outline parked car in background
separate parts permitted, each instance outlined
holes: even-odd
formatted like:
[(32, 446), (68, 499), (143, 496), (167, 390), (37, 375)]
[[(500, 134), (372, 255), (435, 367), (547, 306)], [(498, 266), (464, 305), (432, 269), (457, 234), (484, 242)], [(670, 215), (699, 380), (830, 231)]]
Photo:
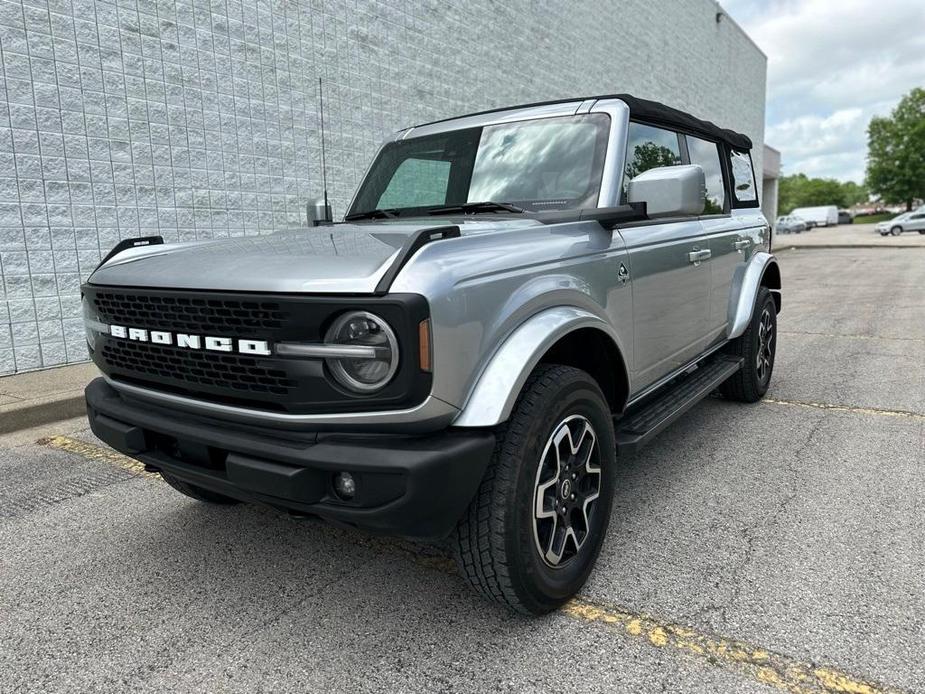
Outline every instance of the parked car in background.
[(807, 223), (807, 227), (811, 228), (819, 226), (825, 227), (838, 224), (839, 217), (837, 206), (831, 205), (829, 206), (806, 207), (794, 209), (790, 214), (799, 217)]
[(920, 208), (919, 210), (902, 214), (892, 219), (881, 222), (877, 225), (876, 229), (881, 236), (886, 236), (889, 234), (897, 236), (906, 231), (917, 231), (921, 234), (925, 234), (925, 209)]
[(807, 227), (806, 223), (801, 218), (791, 215), (777, 217), (774, 227), (774, 231), (781, 234), (798, 233), (806, 231)]
[(854, 220), (852, 213), (848, 210), (838, 210), (837, 216), (838, 218), (838, 224), (853, 224)]

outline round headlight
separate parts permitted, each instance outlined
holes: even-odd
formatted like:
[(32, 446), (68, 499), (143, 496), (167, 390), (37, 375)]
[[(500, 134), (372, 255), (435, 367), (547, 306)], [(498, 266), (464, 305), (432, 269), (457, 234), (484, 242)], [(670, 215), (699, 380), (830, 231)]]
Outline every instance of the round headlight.
[(356, 347), (357, 356), (330, 358), (326, 360), (328, 367), (335, 378), (340, 384), (355, 392), (366, 393), (381, 389), (389, 382), (397, 370), (399, 354), (398, 342), (394, 332), (384, 320), (372, 313), (360, 311), (343, 314), (332, 324), (325, 337), (326, 344)]

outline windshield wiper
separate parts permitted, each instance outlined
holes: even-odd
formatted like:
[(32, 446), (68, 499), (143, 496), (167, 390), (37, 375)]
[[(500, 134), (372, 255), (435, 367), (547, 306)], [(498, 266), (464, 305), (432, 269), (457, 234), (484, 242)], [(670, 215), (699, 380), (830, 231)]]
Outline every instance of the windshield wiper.
[(376, 209), (349, 214), (344, 217), (345, 221), (352, 221), (366, 219), (379, 219), (394, 218), (398, 217), (399, 209), (397, 208), (385, 209)]
[(433, 215), (439, 215), (460, 213), (469, 214), (483, 212), (497, 212), (501, 211), (506, 212), (521, 213), (525, 211), (521, 208), (508, 203), (488, 201), (482, 201), (480, 202), (473, 202), (429, 208), (426, 214)]
[(502, 212), (523, 213), (524, 209), (508, 203), (487, 201), (437, 206), (377, 209), (349, 214), (344, 217), (345, 221), (353, 221), (367, 219), (390, 219), (400, 217), (408, 217), (424, 215), (474, 214), (484, 212)]

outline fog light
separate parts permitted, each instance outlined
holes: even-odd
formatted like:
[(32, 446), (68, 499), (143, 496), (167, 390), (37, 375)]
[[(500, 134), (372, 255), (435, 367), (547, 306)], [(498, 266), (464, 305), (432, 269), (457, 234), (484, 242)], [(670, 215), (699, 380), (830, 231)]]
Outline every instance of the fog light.
[(353, 499), (356, 491), (356, 482), (353, 476), (347, 472), (340, 472), (335, 475), (333, 484), (335, 492), (339, 498), (346, 501)]

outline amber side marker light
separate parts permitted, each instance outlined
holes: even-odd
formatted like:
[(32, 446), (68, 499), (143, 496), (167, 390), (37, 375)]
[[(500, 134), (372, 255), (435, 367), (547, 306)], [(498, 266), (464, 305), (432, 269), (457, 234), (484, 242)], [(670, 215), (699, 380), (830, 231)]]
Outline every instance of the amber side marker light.
[(432, 369), (431, 344), (431, 337), (430, 322), (428, 318), (419, 323), (418, 329), (419, 345), (419, 366), (422, 371), (430, 372)]

